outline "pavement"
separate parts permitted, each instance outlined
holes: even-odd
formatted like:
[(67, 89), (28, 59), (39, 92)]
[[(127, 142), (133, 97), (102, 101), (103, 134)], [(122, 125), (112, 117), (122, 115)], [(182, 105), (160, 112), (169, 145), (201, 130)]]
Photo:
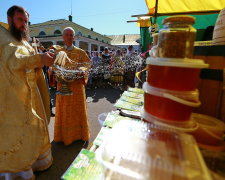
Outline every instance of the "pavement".
[[(89, 142), (79, 141), (75, 141), (72, 145), (66, 146), (62, 143), (57, 143), (53, 141), (54, 135), (54, 124), (55, 118), (51, 118), (49, 126), (49, 130), (50, 138), (52, 146), (53, 164), (48, 170), (41, 172), (35, 172), (36, 180), (60, 180), (62, 176), (76, 157), (82, 148), (87, 148), (93, 141), (99, 132), (101, 128), (98, 119), (98, 115), (105, 112), (109, 112), (114, 109), (113, 105), (123, 92), (118, 89), (109, 88), (105, 89), (100, 88), (96, 89), (92, 89), (86, 90), (87, 102), (88, 116), (89, 120), (91, 137)], [(55, 106), (55, 91), (51, 89), (51, 98)]]

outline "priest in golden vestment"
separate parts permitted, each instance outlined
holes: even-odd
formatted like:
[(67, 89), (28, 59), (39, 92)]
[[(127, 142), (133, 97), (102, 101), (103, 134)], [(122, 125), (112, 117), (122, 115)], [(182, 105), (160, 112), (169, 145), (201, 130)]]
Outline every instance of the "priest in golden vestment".
[(0, 25), (0, 180), (15, 180), (13, 179), (31, 180), (36, 179), (32, 171), (41, 171), (49, 168), (52, 163), (51, 147), (48, 132), (48, 123), (50, 119), (49, 99), (49, 95), (42, 71), (42, 67), (52, 65), (54, 61), (53, 54), (49, 53), (41, 54), (37, 54), (27, 41), (28, 37), (28, 21), (29, 15), (24, 8), (17, 6), (12, 6), (7, 12), (9, 28), (7, 29)]
[[(62, 95), (56, 95), (56, 112), (55, 116), (54, 137), (54, 142), (64, 142), (65, 145), (69, 145), (75, 141), (78, 140), (88, 141), (90, 137), (86, 101), (85, 86), (87, 82), (88, 78), (86, 73), (83, 78), (77, 79), (73, 82), (68, 83), (69, 88), (73, 93), (73, 95), (64, 96)], [(73, 42), (75, 38), (75, 31), (70, 27), (66, 27), (63, 32), (63, 37), (65, 45), (64, 47), (58, 46), (52, 46), (58, 51), (64, 51), (76, 67), (79, 62), (83, 67), (90, 68), (90, 60), (87, 55), (85, 51), (81, 49), (74, 46)], [(61, 89), (61, 84), (58, 82), (58, 89)]]

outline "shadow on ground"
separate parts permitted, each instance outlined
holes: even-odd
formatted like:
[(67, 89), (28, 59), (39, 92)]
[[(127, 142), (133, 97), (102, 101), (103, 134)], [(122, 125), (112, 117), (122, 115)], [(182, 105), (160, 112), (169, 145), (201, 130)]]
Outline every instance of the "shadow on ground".
[[(88, 115), (90, 128), (90, 132), (91, 136), (89, 142), (92, 143), (95, 138), (100, 131), (101, 127), (98, 121), (98, 115), (104, 112), (108, 112), (113, 110), (113, 105), (123, 92), (118, 89), (109, 88), (107, 89), (100, 88), (98, 89), (90, 89), (86, 91)], [(69, 167), (76, 157), (82, 148), (87, 148), (89, 144), (82, 141), (77, 141), (72, 144), (68, 146), (64, 146), (63, 143), (55, 143), (53, 140), (52, 145), (52, 153), (54, 161), (52, 167), (45, 171), (41, 172), (35, 173), (36, 177), (36, 180), (60, 180), (62, 176)], [(50, 138), (53, 139), (54, 133), (54, 123), (55, 119), (51, 117), (51, 121), (49, 125), (49, 130)], [(55, 107), (55, 90), (51, 90), (51, 99)], [(92, 99), (89, 102), (88, 99)]]
[(115, 103), (117, 99), (119, 99), (120, 96), (122, 92), (120, 89), (106, 88), (100, 88), (96, 89), (86, 90), (86, 93), (87, 97), (92, 97), (94, 103), (97, 102), (99, 102), (100, 99), (106, 98), (107, 102), (108, 100), (109, 102), (114, 104)]
[(60, 178), (68, 168), (74, 160), (82, 148), (87, 148), (88, 146), (88, 142), (81, 141), (77, 141), (72, 144), (68, 146), (64, 146), (64, 144), (62, 143), (58, 143), (52, 142), (52, 148), (53, 164), (49, 169), (43, 172), (39, 172), (35, 173), (36, 177), (37, 180), (59, 180)]
[[(120, 96), (122, 92), (120, 89), (106, 88), (100, 88), (94, 89), (94, 88), (92, 89), (87, 89), (86, 92), (86, 96), (88, 97), (92, 97), (93, 101), (93, 102), (97, 102), (101, 99), (104, 98), (111, 103), (115, 103), (117, 99), (119, 99)], [(51, 101), (53, 105), (53, 107), (55, 107), (55, 103), (56, 97), (55, 93), (56, 91), (55, 89), (51, 89), (50, 91), (51, 95)], [(75, 91), (74, 93), (76, 93)]]

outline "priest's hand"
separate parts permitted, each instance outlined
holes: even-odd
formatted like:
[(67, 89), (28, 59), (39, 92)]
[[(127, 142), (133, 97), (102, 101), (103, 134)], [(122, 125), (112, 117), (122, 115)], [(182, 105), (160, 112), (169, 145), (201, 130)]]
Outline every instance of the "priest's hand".
[(54, 57), (54, 53), (48, 52), (47, 52), (43, 54), (42, 59), (43, 65), (48, 66), (52, 66), (54, 62), (55, 58)]

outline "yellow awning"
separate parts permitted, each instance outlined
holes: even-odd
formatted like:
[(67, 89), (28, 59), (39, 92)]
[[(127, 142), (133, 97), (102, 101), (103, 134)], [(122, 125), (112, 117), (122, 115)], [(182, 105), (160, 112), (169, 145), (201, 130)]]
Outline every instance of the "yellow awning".
[(151, 25), (150, 18), (148, 17), (149, 18), (144, 18), (138, 17), (137, 26), (140, 27), (150, 27)]
[(9, 27), (7, 23), (1, 22), (0, 21), (0, 25), (1, 25), (7, 29), (9, 28), (7, 27)]
[[(225, 0), (158, 0), (158, 9), (157, 13), (162, 14), (169, 14), (183, 12), (207, 12), (219, 11), (225, 7)], [(153, 14), (155, 12), (156, 0), (145, 0), (147, 6), (149, 11), (149, 14)]]

